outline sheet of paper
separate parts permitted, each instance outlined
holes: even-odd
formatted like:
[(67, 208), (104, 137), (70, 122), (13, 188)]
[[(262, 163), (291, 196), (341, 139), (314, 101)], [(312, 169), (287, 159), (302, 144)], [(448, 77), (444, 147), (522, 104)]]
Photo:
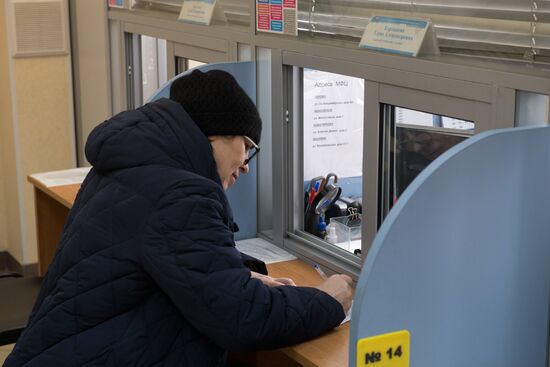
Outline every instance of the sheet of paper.
[(78, 168), (65, 170), (53, 171), (42, 173), (37, 173), (30, 176), (43, 183), (47, 187), (59, 186), (73, 184), (82, 183), (84, 179), (92, 167), (84, 167), (82, 168)]
[(363, 148), (364, 83), (363, 79), (316, 70), (305, 69), (303, 73), (304, 101), (303, 105), (304, 117), (303, 123), (304, 143), (304, 180), (309, 181), (314, 177), (332, 172), (337, 174), (338, 178), (362, 176)]
[(263, 261), (267, 264), (297, 259), (295, 256), (263, 239), (257, 238), (253, 238), (251, 239), (242, 240), (236, 242), (236, 246), (239, 251)]
[(350, 321), (351, 319), (352, 310), (353, 306), (353, 299), (350, 307), (350, 308), (346, 314), (346, 316), (342, 322), (340, 323), (343, 324)]

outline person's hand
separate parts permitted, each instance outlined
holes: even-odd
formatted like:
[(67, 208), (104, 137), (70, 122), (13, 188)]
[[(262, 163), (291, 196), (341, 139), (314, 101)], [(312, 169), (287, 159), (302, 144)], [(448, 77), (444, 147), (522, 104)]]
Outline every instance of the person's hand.
[(275, 278), (252, 271), (251, 272), (251, 277), (254, 278), (259, 279), (265, 285), (271, 287), (282, 286), (286, 285), (295, 286), (295, 284), (293, 280), (289, 278)]
[(353, 294), (351, 284), (352, 286), (352, 280), (349, 276), (342, 274), (336, 274), (338, 275), (333, 275), (327, 278), (323, 283), (316, 287), (321, 290), (328, 294), (337, 300), (341, 304), (343, 308), (345, 313), (347, 313), (351, 306)]

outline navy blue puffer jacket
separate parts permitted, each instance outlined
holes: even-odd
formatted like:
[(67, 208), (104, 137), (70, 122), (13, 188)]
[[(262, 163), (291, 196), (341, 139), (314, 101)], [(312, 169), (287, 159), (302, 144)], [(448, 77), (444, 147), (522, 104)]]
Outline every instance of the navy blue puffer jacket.
[(53, 262), (49, 268), (28, 324), (4, 366), (224, 366), (226, 350), (242, 351), (282, 347), (312, 338), (338, 325), (345, 315), (339, 303), (322, 291), (312, 288), (286, 286), (270, 288), (250, 276), (250, 271), (244, 267), (240, 253), (234, 247), (232, 215), (218, 175), (209, 142), (178, 103), (164, 99), (135, 110), (121, 113), (93, 129), (86, 146), (86, 154), (93, 167), (83, 184), (68, 219)]

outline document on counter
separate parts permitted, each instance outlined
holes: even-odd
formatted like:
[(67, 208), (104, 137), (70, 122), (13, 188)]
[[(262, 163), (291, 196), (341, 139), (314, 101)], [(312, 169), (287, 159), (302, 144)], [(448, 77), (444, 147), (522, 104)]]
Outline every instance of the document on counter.
[(296, 260), (295, 256), (265, 240), (258, 238), (253, 238), (244, 240), (236, 241), (236, 248), (241, 252), (254, 257), (268, 264), (291, 260)]
[(31, 177), (42, 183), (47, 187), (59, 186), (73, 184), (81, 184), (88, 173), (92, 167), (84, 167), (80, 168), (69, 169), (65, 170), (53, 171), (42, 173), (32, 174)]
[(341, 325), (345, 323), (350, 321), (351, 319), (352, 310), (353, 306), (353, 299), (351, 305), (346, 315), (346, 316), (341, 323)]

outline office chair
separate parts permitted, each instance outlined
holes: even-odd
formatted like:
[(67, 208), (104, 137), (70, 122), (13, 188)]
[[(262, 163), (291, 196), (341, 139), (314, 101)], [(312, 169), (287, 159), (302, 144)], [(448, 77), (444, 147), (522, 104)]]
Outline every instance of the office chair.
[(26, 326), (31, 311), (40, 289), (42, 278), (38, 277), (22, 277), (18, 274), (14, 273), (7, 273), (0, 276), (0, 345), (3, 345), (15, 343)]

